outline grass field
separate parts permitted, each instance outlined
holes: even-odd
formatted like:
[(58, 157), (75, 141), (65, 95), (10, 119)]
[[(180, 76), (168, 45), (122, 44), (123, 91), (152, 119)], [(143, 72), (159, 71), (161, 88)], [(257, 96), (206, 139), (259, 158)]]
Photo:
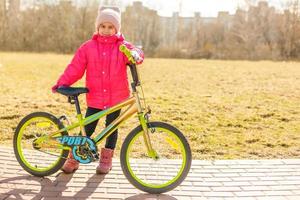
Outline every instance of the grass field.
[[(193, 158), (198, 159), (289, 158), (299, 158), (300, 154), (300, 63), (292, 62), (279, 62), (261, 61), (257, 62), (239, 61), (182, 60), (172, 59), (146, 59), (140, 70), (146, 98), (153, 111), (152, 117), (153, 121), (159, 120), (171, 123), (184, 132), (190, 142), (193, 153)], [(28, 114), (35, 111), (46, 111), (58, 116), (65, 114), (69, 116), (71, 120), (75, 120), (75, 107), (67, 103), (67, 99), (61, 95), (51, 93), (51, 88), (72, 57), (71, 55), (16, 53), (0, 53), (0, 139), (2, 144), (11, 145), (13, 133), (19, 121)], [(138, 124), (136, 118), (133, 118), (121, 128), (118, 143), (118, 149), (127, 133)], [(80, 97), (83, 114), (86, 107), (84, 95)], [(83, 86), (85, 82), (81, 79), (75, 86)], [(100, 130), (104, 125), (102, 120), (96, 131)]]

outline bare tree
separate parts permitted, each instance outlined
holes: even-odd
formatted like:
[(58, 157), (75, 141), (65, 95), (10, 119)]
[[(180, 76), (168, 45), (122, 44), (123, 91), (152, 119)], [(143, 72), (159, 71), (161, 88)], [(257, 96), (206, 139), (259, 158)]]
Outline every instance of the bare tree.
[[(300, 59), (300, 17), (299, 6), (300, 0), (290, 0), (284, 13), (279, 13), (265, 1), (256, 3), (257, 0), (245, 0), (248, 9), (238, 9), (233, 16), (223, 11), (216, 19), (201, 17), (199, 12), (194, 18), (185, 18), (180, 16), (180, 12), (174, 13), (172, 17), (161, 17), (153, 10), (143, 6), (141, 2), (135, 2), (132, 6), (128, 6), (122, 14), (122, 31), (125, 35), (127, 40), (137, 45), (142, 45), (148, 56), (185, 57), (199, 58), (238, 59)], [(94, 31), (94, 24), (99, 4), (98, 0), (83, 0), (76, 6), (69, 0), (60, 0), (58, 5), (51, 1), (34, 0), (34, 5), (24, 10), (19, 10), (20, 0), (0, 0), (0, 50), (50, 51), (68, 53), (73, 52), (83, 42), (90, 38)], [(117, 0), (101, 0), (100, 5), (120, 5), (121, 1)], [(182, 8), (183, 0), (178, 0), (179, 12)]]
[(0, 0), (0, 46), (4, 46), (5, 44), (6, 33), (7, 25), (7, 4), (6, 6), (7, 1), (5, 0)]
[(300, 15), (299, 8), (300, 8), (299, 4), (299, 0), (294, 0), (290, 1), (289, 9), (291, 13), (287, 22), (288, 24), (288, 33), (289, 31), (288, 40), (289, 38), (287, 49), (289, 58), (299, 56), (300, 40), (300, 33), (299, 35), (300, 27)]

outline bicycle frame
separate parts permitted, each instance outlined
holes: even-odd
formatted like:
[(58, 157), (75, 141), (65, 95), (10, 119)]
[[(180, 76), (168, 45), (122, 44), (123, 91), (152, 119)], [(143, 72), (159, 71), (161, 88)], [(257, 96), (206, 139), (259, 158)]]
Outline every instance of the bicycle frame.
[[(112, 134), (117, 128), (136, 113), (138, 114), (138, 118), (141, 125), (143, 129), (143, 134), (144, 140), (149, 156), (153, 158), (157, 156), (156, 152), (153, 150), (150, 139), (148, 129), (147, 123), (148, 121), (145, 116), (148, 113), (143, 110), (141, 105), (139, 96), (134, 85), (133, 88), (132, 96), (126, 100), (112, 107), (94, 114), (84, 119), (81, 113), (77, 115), (78, 122), (76, 122), (44, 137), (37, 139), (36, 144), (43, 143), (44, 140), (56, 140), (56, 135), (60, 133), (74, 129), (80, 127), (81, 132), (83, 136), (87, 136), (86, 135), (84, 127), (89, 124), (111, 113), (123, 108), (127, 106), (128, 108), (120, 114), (121, 115), (92, 139), (96, 145)], [(69, 149), (69, 147), (61, 144), (57, 144), (58, 148)]]

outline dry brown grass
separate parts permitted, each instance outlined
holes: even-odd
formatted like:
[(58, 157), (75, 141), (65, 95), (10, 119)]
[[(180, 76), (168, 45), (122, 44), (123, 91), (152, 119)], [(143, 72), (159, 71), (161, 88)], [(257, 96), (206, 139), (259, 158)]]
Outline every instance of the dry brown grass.
[[(171, 59), (146, 59), (145, 63), (140, 68), (146, 98), (153, 111), (152, 120), (159, 120), (171, 123), (178, 127), (188, 138), (192, 148), (194, 158), (201, 159), (229, 159), (252, 158), (297, 158), (300, 154), (300, 63), (286, 62), (276, 62), (262, 61), (258, 62), (238, 61), (181, 60)], [(0, 106), (0, 140), (10, 146), (14, 131), (19, 121), (26, 115), (35, 111), (46, 111), (58, 116), (64, 113), (75, 119), (74, 107), (67, 103), (67, 99), (59, 94), (52, 94), (50, 89), (71, 58), (70, 55), (15, 53), (14, 53), (0, 53), (0, 91), (1, 95)], [(137, 119), (133, 118), (120, 129), (120, 138), (118, 142), (118, 149), (127, 132), (137, 126)], [(84, 114), (86, 106), (82, 95), (81, 100), (81, 106)], [(75, 85), (85, 85), (82, 80)], [(103, 128), (103, 122), (97, 129)]]

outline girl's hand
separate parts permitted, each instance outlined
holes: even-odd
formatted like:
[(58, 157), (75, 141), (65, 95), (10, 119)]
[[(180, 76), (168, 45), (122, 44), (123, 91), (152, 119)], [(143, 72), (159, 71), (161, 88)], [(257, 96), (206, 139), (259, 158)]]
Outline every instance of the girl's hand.
[(138, 63), (142, 61), (142, 59), (137, 51), (133, 50), (130, 51), (131, 55), (137, 64)]
[(142, 58), (141, 55), (138, 51), (139, 50), (134, 49), (130, 49), (125, 45), (124, 44), (119, 46), (119, 50), (127, 57), (128, 61), (132, 63), (133, 64), (141, 64), (143, 60), (143, 56)]
[(58, 88), (65, 87), (69, 87), (65, 85), (59, 85), (57, 84), (52, 87), (52, 92), (54, 93), (58, 92), (56, 91)]
[(56, 93), (57, 88), (59, 87), (57, 83), (56, 85), (55, 85), (50, 89), (52, 89), (52, 93)]

